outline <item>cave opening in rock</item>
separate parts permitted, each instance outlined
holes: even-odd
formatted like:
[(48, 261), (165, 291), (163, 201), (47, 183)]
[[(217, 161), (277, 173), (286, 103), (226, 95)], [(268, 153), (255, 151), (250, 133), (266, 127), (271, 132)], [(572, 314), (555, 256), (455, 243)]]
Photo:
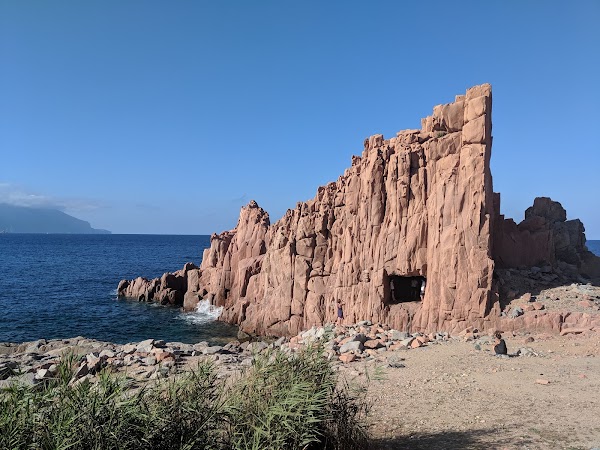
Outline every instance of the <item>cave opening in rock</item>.
[(425, 278), (421, 276), (402, 276), (392, 275), (389, 276), (390, 286), (390, 303), (394, 304), (406, 302), (419, 301), (422, 299), (421, 294), (424, 290), (426, 282)]

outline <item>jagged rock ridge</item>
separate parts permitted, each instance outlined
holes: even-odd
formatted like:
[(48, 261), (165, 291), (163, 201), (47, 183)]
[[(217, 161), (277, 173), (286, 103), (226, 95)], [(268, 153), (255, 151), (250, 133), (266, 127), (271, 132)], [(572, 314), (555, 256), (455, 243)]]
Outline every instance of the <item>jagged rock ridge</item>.
[[(526, 225), (516, 227), (499, 215), (499, 195), (493, 193), (490, 165), (492, 138), (491, 106), (492, 97), (490, 84), (472, 87), (450, 104), (436, 106), (432, 115), (422, 120), (422, 129), (401, 131), (390, 140), (378, 134), (365, 140), (362, 157), (352, 157), (352, 164), (338, 180), (319, 188), (314, 199), (299, 203), (272, 226), (266, 212), (253, 201), (242, 209), (236, 229), (211, 236), (211, 247), (205, 250), (201, 267), (184, 269), (177, 276), (186, 281), (184, 307), (192, 310), (201, 298), (224, 308), (221, 319), (236, 324), (249, 333), (276, 335), (293, 335), (308, 327), (336, 320), (336, 300), (342, 300), (347, 321), (369, 320), (412, 331), (459, 331), (473, 325), (481, 329), (495, 325), (500, 320), (500, 305), (493, 278), (496, 262), (507, 267), (548, 259), (551, 265), (563, 256), (560, 235), (582, 244), (583, 228), (556, 220), (536, 219), (536, 206), (526, 221), (539, 223), (535, 230)], [(155, 295), (165, 303), (165, 290), (174, 288), (162, 282), (140, 279), (120, 285), (118, 294), (133, 297)], [(428, 281), (422, 301), (398, 302), (392, 288), (401, 276)], [(534, 231), (537, 245), (529, 254), (522, 249)], [(584, 255), (580, 245), (575, 253)]]

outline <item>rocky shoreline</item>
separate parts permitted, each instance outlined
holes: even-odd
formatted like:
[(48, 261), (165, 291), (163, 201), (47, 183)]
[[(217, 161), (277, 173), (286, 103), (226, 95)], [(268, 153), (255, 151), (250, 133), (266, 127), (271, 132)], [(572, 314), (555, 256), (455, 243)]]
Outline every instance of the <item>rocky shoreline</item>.
[[(205, 341), (193, 344), (150, 339), (135, 343), (118, 344), (79, 337), (68, 339), (47, 340), (43, 339), (24, 343), (0, 343), (0, 388), (7, 387), (14, 382), (33, 386), (47, 381), (58, 376), (58, 364), (64, 355), (72, 355), (77, 366), (70, 383), (95, 382), (102, 370), (126, 376), (134, 387), (149, 381), (173, 377), (197, 367), (200, 362), (207, 361), (214, 363), (220, 377), (229, 376), (251, 366), (254, 358), (259, 354), (277, 349), (290, 354), (297, 352), (310, 345), (320, 342), (324, 350), (324, 357), (342, 365), (360, 361), (374, 361), (391, 368), (403, 368), (403, 352), (433, 345), (447, 344), (456, 341), (472, 341), (477, 349), (492, 342), (488, 332), (482, 333), (471, 327), (454, 336), (447, 332), (423, 333), (410, 333), (393, 329), (386, 325), (363, 321), (353, 325), (343, 326), (328, 324), (323, 327), (313, 327), (290, 338), (282, 337), (273, 341), (251, 340), (241, 332), (242, 341), (234, 340), (222, 346), (212, 345)], [(574, 334), (596, 334), (596, 328), (571, 329)], [(522, 355), (531, 354), (530, 349), (524, 348), (516, 351)], [(512, 337), (523, 333), (512, 332)]]

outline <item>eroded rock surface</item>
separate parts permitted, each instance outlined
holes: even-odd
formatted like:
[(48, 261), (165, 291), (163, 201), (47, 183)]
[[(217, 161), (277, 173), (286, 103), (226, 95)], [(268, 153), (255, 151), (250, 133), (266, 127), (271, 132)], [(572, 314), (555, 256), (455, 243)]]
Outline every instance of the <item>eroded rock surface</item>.
[[(211, 236), (211, 247), (205, 250), (201, 267), (175, 272), (186, 283), (181, 295), (185, 309), (192, 310), (201, 298), (223, 307), (222, 320), (239, 325), (244, 332), (265, 335), (295, 335), (301, 330), (337, 320), (336, 300), (342, 300), (345, 318), (351, 322), (367, 320), (410, 332), (459, 331), (472, 327), (480, 330), (492, 328), (502, 321), (500, 298), (493, 276), (496, 264), (504, 268), (562, 263), (590, 277), (600, 264), (585, 248), (582, 222), (568, 221), (561, 205), (546, 199), (537, 199), (519, 226), (499, 214), (499, 194), (494, 194), (490, 169), (492, 120), (491, 115), (492, 97), (490, 84), (472, 87), (452, 103), (434, 107), (433, 115), (423, 119), (421, 129), (401, 131), (389, 140), (378, 134), (366, 139), (361, 157), (353, 156), (351, 165), (337, 181), (319, 188), (314, 199), (299, 203), (271, 226), (268, 214), (253, 201), (242, 209), (236, 229)], [(172, 285), (158, 280), (136, 279), (119, 286), (119, 295), (140, 298), (167, 298)], [(392, 288), (407, 277), (426, 282), (425, 296), (404, 301)]]
[(535, 198), (533, 206), (525, 210), (525, 219), (517, 225), (512, 219), (506, 219), (500, 213), (499, 194), (496, 194), (496, 218), (494, 238), (494, 258), (499, 267), (505, 268), (554, 266), (574, 276), (579, 273), (588, 278), (595, 278), (600, 277), (600, 259), (591, 253), (585, 246), (586, 239), (584, 226), (579, 219), (567, 220), (567, 214), (561, 204), (545, 197)]
[(166, 305), (182, 306), (184, 301), (184, 295), (188, 289), (188, 273), (193, 272), (190, 278), (193, 278), (198, 273), (194, 271), (198, 268), (192, 263), (186, 263), (182, 269), (173, 273), (164, 273), (162, 277), (149, 280), (143, 277), (139, 277), (133, 280), (121, 280), (117, 289), (118, 295), (124, 297), (134, 298), (140, 301), (157, 302)]

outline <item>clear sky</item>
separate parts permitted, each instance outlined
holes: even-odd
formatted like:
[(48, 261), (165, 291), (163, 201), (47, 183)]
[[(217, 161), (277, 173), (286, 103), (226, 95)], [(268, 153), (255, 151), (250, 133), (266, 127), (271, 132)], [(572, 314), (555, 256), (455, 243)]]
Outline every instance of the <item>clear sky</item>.
[(502, 212), (520, 221), (535, 196), (549, 196), (563, 204), (570, 218), (582, 218), (589, 239), (600, 239), (600, 1), (430, 1), (426, 2), (306, 1), (44, 1), (0, 0), (0, 201), (16, 204), (55, 205), (75, 216), (117, 233), (207, 234), (235, 227), (240, 207), (253, 198), (270, 213), (273, 223), (298, 201), (313, 198), (319, 185), (335, 180), (350, 163), (351, 155), (361, 153), (365, 136), (381, 133), (389, 138), (402, 129), (420, 127), (420, 118), (430, 114), (434, 105), (449, 102), (472, 85), (491, 82), (494, 96), (492, 169), (495, 191), (502, 193)]

